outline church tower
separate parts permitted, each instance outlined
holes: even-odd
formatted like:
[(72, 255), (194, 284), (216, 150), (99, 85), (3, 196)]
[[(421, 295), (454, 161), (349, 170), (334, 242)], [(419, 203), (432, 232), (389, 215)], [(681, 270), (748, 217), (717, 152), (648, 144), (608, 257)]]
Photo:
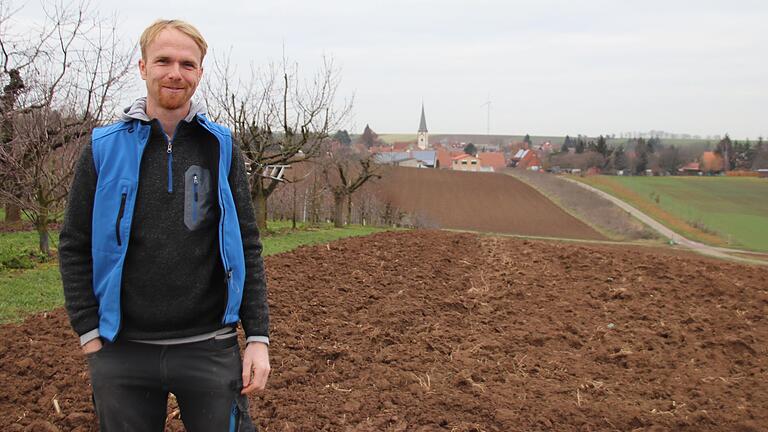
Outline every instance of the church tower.
[(424, 109), (423, 102), (422, 107), (420, 123), (419, 129), (417, 135), (417, 146), (419, 150), (425, 150), (429, 147), (428, 142), (428, 132), (426, 124)]

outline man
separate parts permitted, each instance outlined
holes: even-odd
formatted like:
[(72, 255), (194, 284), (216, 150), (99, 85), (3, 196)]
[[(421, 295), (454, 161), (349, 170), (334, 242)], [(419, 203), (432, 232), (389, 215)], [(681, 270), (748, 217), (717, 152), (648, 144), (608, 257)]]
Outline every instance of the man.
[[(186, 22), (161, 19), (146, 29), (141, 37), (140, 76), (146, 81), (147, 95), (125, 110), (119, 123), (96, 129), (78, 161), (60, 239), (60, 264), (68, 315), (89, 363), (95, 407), (102, 431), (163, 431), (169, 391), (176, 396), (187, 431), (252, 430), (246, 394), (264, 388), (270, 370), (268, 356), (268, 311), (262, 249), (251, 201), (243, 157), (227, 129), (208, 120), (203, 106), (191, 100), (203, 74), (202, 62), (208, 46), (198, 31)], [(235, 327), (241, 322), (248, 341), (241, 362)]]

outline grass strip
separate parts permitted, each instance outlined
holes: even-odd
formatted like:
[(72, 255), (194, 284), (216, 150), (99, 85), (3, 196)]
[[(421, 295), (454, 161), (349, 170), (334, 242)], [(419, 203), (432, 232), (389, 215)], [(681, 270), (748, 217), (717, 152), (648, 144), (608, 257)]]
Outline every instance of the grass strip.
[(598, 176), (584, 179), (585, 182), (632, 203), (657, 220), (683, 235), (712, 245), (756, 251), (768, 252), (768, 203), (768, 180), (755, 178), (719, 176), (707, 177), (681, 177), (677, 176), (655, 177), (636, 176), (628, 177), (616, 177)]
[(33, 269), (9, 271), (0, 273), (0, 323), (14, 322), (23, 320), (28, 315), (62, 306), (64, 300), (60, 275), (57, 264), (53, 263), (44, 263)]
[[(8, 269), (0, 270), (0, 323), (19, 322), (29, 315), (62, 306), (64, 301), (57, 261), (44, 263), (35, 263), (34, 268), (23, 270)], [(277, 222), (270, 222), (270, 232), (262, 237), (264, 256), (286, 252), (307, 245), (327, 243), (347, 237), (362, 236), (388, 230), (385, 228), (354, 225), (343, 228), (333, 228), (331, 224), (314, 227), (300, 226), (297, 230), (292, 230), (289, 222)], [(11, 233), (0, 233), (0, 256), (9, 256), (20, 251), (34, 251), (37, 247), (37, 234), (33, 232), (13, 232)], [(58, 233), (51, 233), (55, 240), (58, 245)]]
[(630, 204), (647, 215), (676, 232), (688, 238), (707, 244), (717, 246), (727, 246), (727, 242), (721, 237), (715, 234), (700, 230), (688, 223), (684, 220), (661, 208), (652, 201), (630, 189), (618, 183), (613, 179), (606, 176), (601, 176), (579, 177), (574, 176), (572, 178), (599, 189), (612, 195)]

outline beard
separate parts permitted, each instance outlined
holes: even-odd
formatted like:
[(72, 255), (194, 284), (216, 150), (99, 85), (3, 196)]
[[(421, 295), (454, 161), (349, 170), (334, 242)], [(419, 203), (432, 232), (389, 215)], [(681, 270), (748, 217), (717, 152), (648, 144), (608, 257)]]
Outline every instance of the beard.
[(183, 107), (191, 98), (194, 93), (194, 88), (185, 88), (183, 91), (175, 92), (166, 91), (168, 90), (161, 88), (157, 96), (157, 102), (160, 107), (167, 110), (174, 110)]

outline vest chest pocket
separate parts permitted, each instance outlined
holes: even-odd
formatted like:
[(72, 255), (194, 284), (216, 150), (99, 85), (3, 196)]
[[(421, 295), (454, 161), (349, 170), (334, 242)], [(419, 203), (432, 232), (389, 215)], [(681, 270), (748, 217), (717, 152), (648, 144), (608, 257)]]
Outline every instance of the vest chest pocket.
[(189, 230), (193, 231), (199, 228), (205, 223), (210, 220), (213, 207), (213, 199), (211, 191), (211, 184), (210, 171), (201, 167), (196, 165), (192, 165), (185, 171), (185, 192), (184, 223)]

